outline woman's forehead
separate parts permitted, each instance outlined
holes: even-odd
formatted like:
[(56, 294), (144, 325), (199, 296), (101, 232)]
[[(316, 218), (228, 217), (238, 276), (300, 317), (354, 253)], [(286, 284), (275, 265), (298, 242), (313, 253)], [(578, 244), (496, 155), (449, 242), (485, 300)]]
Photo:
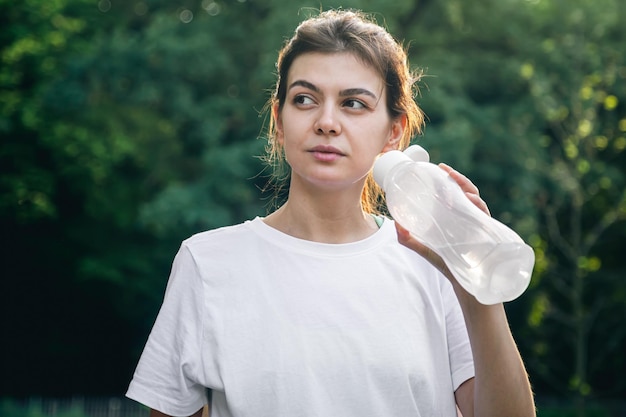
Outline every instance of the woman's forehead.
[(331, 53), (309, 52), (300, 55), (294, 59), (288, 73), (286, 87), (301, 79), (306, 81), (315, 85), (325, 85), (335, 83), (353, 84), (357, 86), (364, 84), (376, 89), (377, 91), (384, 87), (384, 82), (382, 77), (372, 66), (367, 64), (354, 53), (346, 52)]

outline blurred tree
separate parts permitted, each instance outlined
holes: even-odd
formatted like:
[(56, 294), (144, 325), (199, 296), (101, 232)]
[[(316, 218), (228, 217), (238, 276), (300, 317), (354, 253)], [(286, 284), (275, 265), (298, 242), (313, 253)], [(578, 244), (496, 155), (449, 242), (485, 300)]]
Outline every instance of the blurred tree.
[(98, 289), (94, 286), (84, 286), (76, 281), (76, 262), (86, 251), (72, 236), (80, 233), (80, 200), (73, 191), (72, 183), (81, 176), (70, 177), (67, 172), (77, 172), (81, 167), (79, 158), (58, 165), (57, 154), (67, 151), (63, 146), (46, 140), (46, 136), (57, 127), (57, 120), (47, 112), (43, 97), (49, 85), (65, 67), (67, 58), (83, 52), (88, 43), (91, 1), (58, 1), (52, 2), (0, 2), (0, 17), (2, 28), (0, 40), (0, 129), (2, 144), (0, 151), (0, 218), (3, 240), (1, 256), (4, 278), (1, 285), (1, 327), (6, 344), (0, 363), (3, 375), (12, 375), (0, 384), (2, 393), (27, 393), (38, 392), (45, 388), (54, 392), (59, 385), (58, 380), (67, 368), (79, 371), (66, 378), (79, 387), (86, 377), (72, 361), (91, 362), (106, 369), (106, 356), (99, 364), (83, 346), (121, 347), (124, 338), (121, 330), (119, 341), (101, 336), (109, 332), (97, 331), (88, 318), (95, 322), (108, 317), (104, 308), (109, 302), (94, 296)]
[[(535, 107), (534, 117), (545, 127), (535, 139), (535, 151), (543, 153), (543, 158), (535, 158), (532, 165), (544, 180), (544, 187), (537, 195), (536, 204), (541, 212), (542, 245), (547, 263), (545, 273), (541, 275), (531, 323), (538, 331), (534, 347), (539, 371), (548, 379), (555, 378), (582, 399), (608, 396), (623, 397), (625, 393), (623, 348), (626, 343), (626, 332), (621, 324), (626, 310), (625, 287), (622, 280), (624, 264), (619, 261), (615, 251), (626, 234), (626, 105), (626, 63), (622, 46), (626, 31), (621, 23), (626, 16), (622, 2), (605, 0), (591, 3), (587, 1), (557, 2), (537, 5), (536, 27), (545, 35), (539, 47), (527, 52), (528, 61), (521, 67), (521, 73), (528, 83), (528, 90)], [(553, 23), (558, 15), (561, 25), (558, 29)], [(557, 329), (561, 337), (553, 337)]]

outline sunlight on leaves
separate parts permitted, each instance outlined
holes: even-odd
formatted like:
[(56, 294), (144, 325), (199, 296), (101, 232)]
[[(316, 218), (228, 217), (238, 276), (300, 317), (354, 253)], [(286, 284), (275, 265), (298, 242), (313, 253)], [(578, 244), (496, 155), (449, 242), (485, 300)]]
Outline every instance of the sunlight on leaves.
[(614, 110), (617, 106), (619, 102), (619, 101), (617, 97), (613, 95), (608, 95), (604, 100), (604, 108), (608, 111)]
[(578, 268), (585, 271), (589, 272), (593, 272), (598, 271), (601, 267), (601, 260), (597, 257), (580, 257), (578, 260)]
[(528, 317), (528, 322), (530, 326), (536, 328), (540, 326), (545, 318), (550, 306), (550, 303), (546, 294), (540, 294), (534, 301), (532, 305), (530, 313)]
[(579, 152), (578, 149), (575, 144), (570, 141), (567, 141), (564, 145), (564, 149), (566, 156), (570, 159), (574, 159), (578, 156)]
[(581, 137), (585, 137), (589, 135), (591, 133), (593, 126), (592, 122), (589, 120), (581, 120), (579, 124), (578, 129), (578, 133)]
[(594, 139), (594, 146), (599, 150), (603, 150), (607, 148), (609, 141), (607, 137), (605, 136), (596, 136)]
[(590, 86), (586, 86), (582, 88), (581, 89), (579, 94), (581, 99), (586, 100), (588, 100), (592, 98), (593, 96), (593, 90)]
[(599, 184), (600, 188), (607, 190), (611, 188), (612, 186), (612, 182), (610, 178), (605, 176), (604, 176), (599, 180)]
[(591, 165), (590, 165), (589, 161), (585, 160), (579, 160), (577, 166), (577, 171), (581, 174), (585, 174), (589, 172), (590, 170)]
[(534, 69), (533, 65), (529, 63), (526, 63), (521, 66), (520, 70), (520, 74), (523, 78), (528, 80), (528, 79), (532, 78), (532, 77), (534, 73)]

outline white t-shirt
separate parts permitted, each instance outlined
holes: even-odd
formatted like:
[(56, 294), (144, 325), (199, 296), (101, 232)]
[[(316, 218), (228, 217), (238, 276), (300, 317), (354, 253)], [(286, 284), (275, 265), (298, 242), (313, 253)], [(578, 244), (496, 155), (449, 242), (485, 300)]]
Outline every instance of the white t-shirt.
[(379, 231), (364, 240), (346, 244), (325, 244), (301, 240), (277, 231), (258, 218), (241, 224), (200, 233), (184, 241), (174, 261), (164, 301), (130, 385), (127, 396), (150, 407), (175, 416), (190, 415), (206, 403), (206, 387), (212, 390), (211, 417), (305, 417), (456, 416), (454, 392), (459, 385), (474, 375), (473, 361), (462, 313), (450, 283), (421, 257), (398, 243), (393, 222), (387, 219)]

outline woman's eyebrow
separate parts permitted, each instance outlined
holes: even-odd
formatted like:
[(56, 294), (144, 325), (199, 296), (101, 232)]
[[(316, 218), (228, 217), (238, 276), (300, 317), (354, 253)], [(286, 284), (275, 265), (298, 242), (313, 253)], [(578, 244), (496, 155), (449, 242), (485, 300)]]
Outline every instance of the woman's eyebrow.
[[(363, 88), (348, 88), (350, 89), (341, 90), (339, 94), (341, 97), (363, 95), (371, 96), (374, 100), (378, 100), (378, 97), (374, 93), (367, 89)], [(300, 86), (311, 90), (317, 93), (321, 93), (321, 90), (315, 85), (307, 81), (303, 80), (297, 80), (289, 85), (288, 90), (296, 86)]]
[(340, 96), (349, 96), (366, 95), (370, 96), (374, 99), (376, 100), (378, 99), (376, 95), (372, 92), (364, 88), (349, 88), (351, 89), (347, 89), (340, 91)]
[(295, 81), (289, 85), (288, 90), (289, 90), (294, 87), (299, 86), (309, 89), (317, 93), (321, 93), (321, 91), (318, 87), (311, 83), (307, 81), (303, 80), (297, 80)]

